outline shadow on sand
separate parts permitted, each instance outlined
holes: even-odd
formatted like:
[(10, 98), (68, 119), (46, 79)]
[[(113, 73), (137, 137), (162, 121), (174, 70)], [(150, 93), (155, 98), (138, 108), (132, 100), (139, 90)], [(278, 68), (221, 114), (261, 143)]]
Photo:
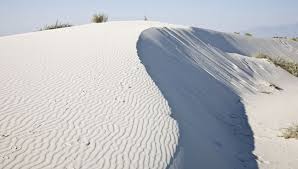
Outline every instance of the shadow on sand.
[[(258, 168), (255, 156), (251, 153), (254, 149), (254, 144), (253, 133), (249, 125), (244, 106), (241, 102), (241, 98), (233, 90), (216, 79), (190, 59), (194, 57), (205, 57), (203, 56), (191, 56), (190, 48), (202, 35), (198, 32), (188, 36), (190, 29), (180, 29), (180, 34), (170, 33), (171, 30), (166, 28), (152, 28), (143, 32), (137, 44), (138, 54), (147, 71), (168, 102), (172, 112), (172, 116), (177, 122), (179, 126), (179, 143), (175, 154), (168, 168), (199, 169), (240, 169), (245, 168), (254, 169)], [(217, 45), (226, 44), (224, 40), (220, 40)], [(235, 50), (231, 47), (227, 47), (228, 51)], [(204, 40), (208, 39), (207, 34), (204, 34)], [(185, 48), (185, 44), (189, 44), (188, 49)], [(218, 39), (210, 39), (210, 41), (215, 41)], [(195, 37), (197, 39), (192, 42)]]

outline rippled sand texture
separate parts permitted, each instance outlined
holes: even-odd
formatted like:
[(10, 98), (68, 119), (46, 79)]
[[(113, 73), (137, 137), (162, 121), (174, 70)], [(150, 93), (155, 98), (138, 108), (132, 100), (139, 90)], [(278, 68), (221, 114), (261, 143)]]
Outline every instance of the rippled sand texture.
[(118, 22), (107, 24), (95, 24), (51, 31), (46, 31), (0, 38), (0, 151), (0, 169), (55, 168), (105, 168), (165, 168), (173, 155), (178, 141), (178, 128), (176, 123), (170, 116), (169, 106), (141, 64), (136, 51), (136, 43), (141, 31), (150, 26), (145, 23)]

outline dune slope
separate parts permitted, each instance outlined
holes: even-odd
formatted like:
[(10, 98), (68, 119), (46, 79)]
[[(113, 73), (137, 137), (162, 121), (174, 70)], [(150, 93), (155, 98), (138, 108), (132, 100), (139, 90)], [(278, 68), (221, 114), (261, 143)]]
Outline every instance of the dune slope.
[(228, 34), (195, 28), (182, 29), (178, 28), (152, 28), (143, 32), (138, 42), (138, 53), (146, 69), (169, 103), (172, 111), (172, 115), (179, 125), (180, 134), (178, 148), (169, 168), (193, 168), (198, 165), (202, 168), (293, 168), (298, 164), (296, 152), (298, 147), (294, 140), (287, 141), (279, 136), (279, 130), (298, 119), (297, 113), (298, 107), (293, 101), (284, 102), (286, 98), (298, 98), (298, 79), (264, 59), (259, 59), (252, 57), (259, 52), (267, 54), (273, 57), (280, 57), (285, 59), (298, 60), (297, 44), (287, 41), (281, 41), (265, 39), (258, 39)]

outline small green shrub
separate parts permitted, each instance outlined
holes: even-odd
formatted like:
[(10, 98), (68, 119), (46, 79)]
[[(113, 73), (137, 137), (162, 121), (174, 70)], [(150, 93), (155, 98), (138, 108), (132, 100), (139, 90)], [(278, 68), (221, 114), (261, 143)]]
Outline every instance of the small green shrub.
[(298, 125), (295, 125), (288, 128), (284, 129), (283, 128), (282, 135), (280, 135), (286, 139), (295, 138), (293, 139), (298, 139)]
[(47, 25), (43, 28), (39, 30), (41, 31), (46, 30), (58, 29), (61, 28), (70, 27), (74, 25), (68, 24), (59, 23), (58, 20), (57, 20), (55, 24), (51, 25)]
[(294, 38), (292, 38), (292, 40), (298, 42), (298, 37)]
[(109, 21), (108, 20), (108, 16), (104, 14), (98, 13), (100, 14), (94, 14), (92, 18), (92, 22), (97, 23), (101, 23)]
[(246, 36), (251, 36), (249, 37), (254, 36), (250, 33), (245, 33)]
[(288, 61), (281, 58), (275, 59), (274, 59), (267, 55), (260, 53), (254, 57), (257, 57), (255, 58), (266, 59), (277, 66), (281, 67), (282, 68), (293, 75), (297, 77), (298, 77), (298, 64), (292, 61)]

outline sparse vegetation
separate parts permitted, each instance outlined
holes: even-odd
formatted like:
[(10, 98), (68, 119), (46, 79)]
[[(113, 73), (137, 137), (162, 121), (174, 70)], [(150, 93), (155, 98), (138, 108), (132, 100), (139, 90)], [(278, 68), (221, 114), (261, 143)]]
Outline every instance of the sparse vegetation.
[(295, 138), (293, 139), (298, 139), (298, 125), (294, 125), (290, 127), (282, 130), (282, 135), (280, 135), (286, 139)]
[(46, 25), (44, 28), (40, 29), (40, 31), (47, 30), (57, 29), (62, 28), (74, 26), (70, 24), (65, 23), (67, 24), (59, 23), (58, 19), (55, 24), (51, 25)]
[(239, 36), (240, 32), (234, 32), (234, 34), (238, 34)]
[(278, 39), (284, 39), (291, 40), (297, 42), (298, 42), (298, 37), (289, 38), (285, 36), (286, 37), (275, 36), (271, 38)]
[(109, 21), (108, 20), (108, 16), (102, 13), (98, 13), (100, 14), (94, 14), (92, 18), (92, 22), (97, 23), (101, 23)]
[(271, 58), (269, 56), (262, 53), (258, 53), (255, 57), (255, 58), (262, 59), (266, 59), (270, 60)]
[(294, 38), (292, 38), (292, 40), (298, 42), (298, 37)]
[(293, 75), (297, 77), (298, 77), (298, 64), (292, 61), (288, 61), (281, 58), (275, 59), (272, 58), (267, 55), (261, 53), (257, 55), (256, 58), (265, 59), (266, 59), (271, 62), (277, 66), (278, 66), (282, 68)]
[(245, 33), (246, 36), (251, 36), (249, 37), (254, 36), (250, 33)]
[(271, 38), (278, 39), (287, 39), (287, 37), (275, 36)]

